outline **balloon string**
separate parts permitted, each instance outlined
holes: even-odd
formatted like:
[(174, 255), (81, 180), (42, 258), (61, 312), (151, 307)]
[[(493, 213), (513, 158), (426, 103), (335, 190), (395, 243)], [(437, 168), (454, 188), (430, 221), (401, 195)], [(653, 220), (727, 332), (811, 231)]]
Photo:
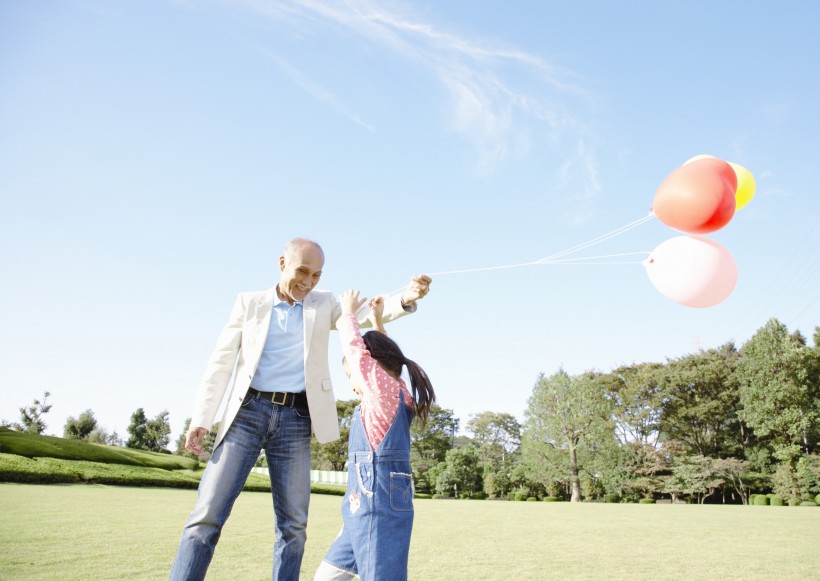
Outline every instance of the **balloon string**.
[(570, 258), (566, 259), (552, 260), (548, 262), (539, 262), (536, 264), (641, 264), (643, 261), (614, 261), (594, 263), (586, 262), (585, 261), (611, 258), (616, 257), (638, 255), (647, 256), (652, 253), (648, 251), (642, 252), (633, 252), (587, 257)]
[(599, 243), (618, 236), (643, 224), (650, 220), (655, 218), (655, 214), (650, 212), (647, 216), (638, 220), (595, 238), (551, 255), (535, 261), (537, 263), (550, 261), (555, 258), (576, 252), (587, 248)]
[[(641, 264), (641, 261), (603, 262), (597, 263), (584, 261), (639, 254), (646, 255), (650, 252), (635, 252), (593, 257), (556, 260), (558, 258), (579, 251), (622, 234), (654, 218), (655, 214), (650, 211), (649, 215), (612, 231), (570, 248), (540, 259), (529, 262), (497, 266), (452, 270), (427, 273), (430, 277), (455, 274), (517, 268), (527, 266), (554, 264), (602, 264), (606, 265), (617, 264)], [(355, 313), (360, 321), (366, 319), (369, 307), (366, 303)], [(398, 293), (403, 292), (406, 287), (402, 286), (388, 294), (387, 297), (393, 297)]]
[[(454, 270), (429, 273), (430, 276), (434, 276), (506, 269), (553, 263), (558, 263), (557, 258), (582, 250), (625, 233), (655, 218), (654, 213), (650, 212), (647, 216), (602, 235), (564, 250), (534, 261), (528, 262), (497, 266)], [(586, 260), (583, 257), (575, 260)], [(574, 259), (568, 259), (566, 263), (570, 263), (569, 261)], [(649, 254), (647, 253), (633, 253), (636, 254)]]

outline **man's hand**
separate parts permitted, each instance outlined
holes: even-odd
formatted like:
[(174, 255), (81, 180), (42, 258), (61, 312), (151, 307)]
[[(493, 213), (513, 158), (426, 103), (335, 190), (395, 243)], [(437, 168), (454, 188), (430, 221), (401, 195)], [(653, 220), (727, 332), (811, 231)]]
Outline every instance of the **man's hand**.
[(340, 303), (342, 314), (355, 314), (361, 306), (367, 301), (367, 298), (359, 298), (360, 291), (351, 289), (340, 294)]
[(203, 444), (205, 436), (210, 432), (206, 428), (200, 427), (193, 427), (195, 428), (190, 428), (187, 434), (185, 449), (195, 455), (200, 455), (203, 451)]
[(421, 275), (412, 277), (408, 286), (401, 296), (401, 300), (404, 305), (409, 305), (422, 298), (428, 294), (431, 282), (431, 279), (428, 275)]

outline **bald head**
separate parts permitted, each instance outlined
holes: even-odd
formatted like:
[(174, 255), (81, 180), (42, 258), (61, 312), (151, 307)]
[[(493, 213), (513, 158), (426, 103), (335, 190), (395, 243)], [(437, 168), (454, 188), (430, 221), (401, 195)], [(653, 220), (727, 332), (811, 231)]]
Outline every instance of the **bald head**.
[(324, 263), (324, 254), (319, 244), (311, 240), (303, 238), (295, 238), (287, 244), (279, 261), (281, 278), (277, 286), (277, 291), (280, 299), (285, 300), (290, 304), (304, 299), (313, 289), (320, 280)]

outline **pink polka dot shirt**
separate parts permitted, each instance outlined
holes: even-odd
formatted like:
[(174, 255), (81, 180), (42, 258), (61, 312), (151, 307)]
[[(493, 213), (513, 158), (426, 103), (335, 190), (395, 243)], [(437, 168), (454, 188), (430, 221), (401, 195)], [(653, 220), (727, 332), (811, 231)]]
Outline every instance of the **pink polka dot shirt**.
[(361, 388), (362, 392), (361, 414), (365, 432), (372, 448), (376, 449), (384, 438), (398, 410), (398, 398), (401, 393), (407, 406), (413, 408), (412, 396), (403, 380), (394, 378), (381, 368), (366, 349), (354, 314), (345, 314), (336, 323), (342, 343), (343, 353), (347, 360), (353, 385)]

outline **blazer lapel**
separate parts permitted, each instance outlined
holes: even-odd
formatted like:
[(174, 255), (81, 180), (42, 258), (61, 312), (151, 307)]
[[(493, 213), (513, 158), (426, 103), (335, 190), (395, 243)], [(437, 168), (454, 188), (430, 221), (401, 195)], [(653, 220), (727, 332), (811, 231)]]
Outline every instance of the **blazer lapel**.
[(314, 328), (316, 309), (316, 297), (311, 294), (309, 294), (303, 301), (303, 312), (304, 334), (305, 343), (304, 352), (305, 361), (307, 361), (312, 336)]
[(261, 297), (256, 300), (256, 304), (254, 320), (255, 326), (255, 339), (254, 343), (257, 347), (260, 355), (266, 341), (271, 319), (273, 300), (273, 293), (275, 293), (275, 287), (269, 290)]

